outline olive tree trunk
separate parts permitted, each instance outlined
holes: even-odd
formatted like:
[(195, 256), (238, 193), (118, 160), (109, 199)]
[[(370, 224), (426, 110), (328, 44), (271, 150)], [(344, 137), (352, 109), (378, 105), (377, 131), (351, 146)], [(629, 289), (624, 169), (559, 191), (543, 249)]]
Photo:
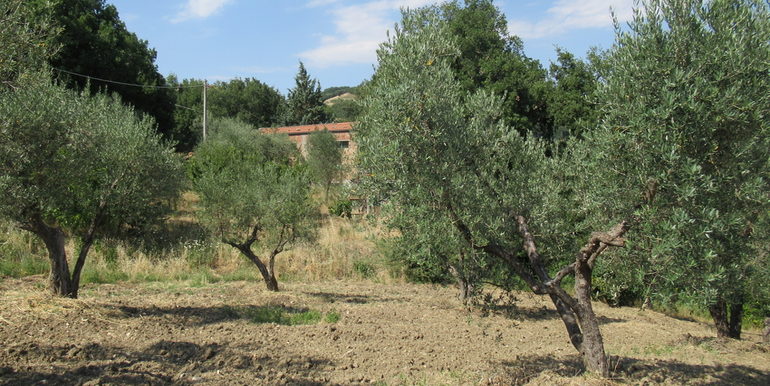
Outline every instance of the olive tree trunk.
[(724, 299), (718, 299), (716, 303), (709, 306), (709, 311), (714, 321), (717, 332), (717, 337), (724, 338), (741, 339), (741, 335), (743, 314), (743, 303), (741, 302), (728, 304)]
[[(592, 277), (593, 267), (598, 256), (609, 246), (623, 246), (625, 241), (622, 237), (629, 228), (629, 224), (623, 221), (608, 232), (595, 232), (576, 256), (575, 262), (563, 268), (552, 278), (548, 275), (543, 259), (538, 252), (532, 235), (523, 216), (517, 216), (519, 231), (524, 241), (524, 248), (527, 253), (529, 266), (536, 276), (525, 273), (522, 277), (530, 286), (535, 293), (549, 295), (566, 327), (571, 342), (581, 355), (586, 370), (609, 378), (609, 366), (597, 317), (592, 307)], [(574, 297), (569, 295), (561, 286), (561, 280), (569, 274), (575, 275)], [(521, 273), (522, 269), (520, 262), (511, 266)], [(509, 262), (514, 262), (513, 257), (508, 257)]]
[(52, 293), (59, 296), (77, 298), (77, 290), (72, 282), (65, 247), (65, 235), (59, 228), (47, 228), (44, 232), (36, 233), (43, 241), (47, 249), (50, 263), (49, 288)]
[(238, 243), (231, 241), (223, 240), (223, 242), (237, 249), (246, 257), (255, 264), (260, 272), (269, 291), (278, 291), (279, 289), (275, 273), (275, 259), (277, 255), (284, 251), (286, 245), (294, 239), (294, 228), (289, 225), (284, 225), (281, 229), (281, 231), (274, 249), (270, 253), (267, 260), (267, 264), (260, 259), (252, 250), (252, 245), (258, 241), (258, 234), (261, 229), (258, 224), (252, 228), (249, 238), (243, 243)]
[[(571, 342), (580, 354), (586, 370), (609, 378), (609, 366), (597, 317), (593, 310), (591, 298), (592, 288), (592, 273), (595, 262), (599, 255), (610, 246), (622, 247), (626, 244), (623, 236), (630, 227), (629, 222), (623, 221), (607, 232), (594, 232), (587, 244), (579, 251), (574, 262), (564, 267), (552, 278), (548, 274), (544, 260), (537, 250), (534, 237), (529, 231), (526, 220), (522, 215), (514, 216), (518, 225), (518, 230), (523, 240), (523, 248), (527, 256), (526, 260), (521, 259), (517, 253), (495, 244), (479, 245), (468, 227), (457, 214), (447, 200), (447, 209), (454, 225), (469, 245), (501, 259), (526, 283), (535, 294), (549, 295), (565, 326)], [(568, 275), (575, 275), (575, 297), (569, 295), (561, 286), (561, 281)]]
[(464, 268), (464, 254), (461, 254), (460, 262), (456, 265), (452, 264), (449, 264), (449, 270), (450, 274), (454, 277), (460, 290), (459, 297), (463, 304), (467, 305), (473, 295), (474, 287), (473, 283), (469, 279), (467, 274)]
[(583, 340), (580, 346), (576, 347), (582, 356), (584, 364), (588, 370), (602, 375), (606, 377), (609, 376), (609, 366), (604, 349), (603, 340), (599, 327), (598, 319), (592, 308), (591, 296), (592, 290), (592, 268), (585, 263), (579, 260), (575, 272), (575, 285), (574, 287), (578, 305), (571, 310), (576, 314), (583, 336)]
[(270, 269), (268, 269), (268, 266), (262, 262), (260, 258), (254, 254), (251, 249), (250, 245), (236, 245), (231, 244), (236, 248), (246, 257), (252, 262), (256, 265), (266, 285), (266, 288), (270, 291), (278, 291), (279, 289), (275, 274), (271, 264)]
[(93, 242), (92, 235), (85, 240), (81, 245), (76, 263), (71, 273), (70, 270), (65, 247), (66, 239), (66, 235), (62, 229), (58, 227), (48, 225), (40, 218), (32, 220), (29, 225), (22, 227), (37, 236), (44, 242), (50, 260), (49, 289), (54, 295), (72, 298), (77, 298), (79, 288), (80, 276), (85, 262), (86, 256)]

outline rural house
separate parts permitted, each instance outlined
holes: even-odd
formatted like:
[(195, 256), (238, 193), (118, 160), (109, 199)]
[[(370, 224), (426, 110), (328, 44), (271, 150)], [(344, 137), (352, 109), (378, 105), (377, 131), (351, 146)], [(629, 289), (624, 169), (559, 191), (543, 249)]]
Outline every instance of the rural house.
[(317, 131), (327, 130), (333, 134), (339, 143), (340, 147), (344, 149), (344, 158), (349, 159), (351, 155), (355, 153), (355, 145), (351, 140), (351, 131), (352, 127), (355, 122), (341, 122), (339, 123), (330, 123), (306, 125), (268, 128), (259, 128), (263, 133), (278, 134), (287, 134), (304, 154), (306, 150), (305, 147), (310, 133)]

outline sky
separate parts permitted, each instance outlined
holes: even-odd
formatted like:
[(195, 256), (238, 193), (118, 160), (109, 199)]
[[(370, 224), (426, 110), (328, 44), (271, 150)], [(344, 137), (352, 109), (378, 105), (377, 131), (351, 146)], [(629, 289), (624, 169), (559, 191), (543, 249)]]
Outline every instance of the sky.
[[(322, 88), (337, 86), (354, 86), (371, 77), (376, 65), (376, 49), (400, 18), (400, 8), (412, 8), (439, 3), (434, 0), (106, 0), (116, 7), (127, 28), (157, 51), (156, 65), (163, 75), (175, 74), (179, 79), (191, 78), (206, 79), (211, 82), (236, 78), (255, 78), (285, 93), (293, 87), (300, 60), (304, 63), (311, 77), (318, 79)], [(495, 4), (505, 15), (510, 33), (523, 39), (525, 55), (539, 60), (546, 69), (555, 58), (555, 48), (559, 47), (582, 57), (592, 47), (609, 48), (615, 40), (610, 8), (621, 22), (630, 19), (634, 0), (495, 0)]]

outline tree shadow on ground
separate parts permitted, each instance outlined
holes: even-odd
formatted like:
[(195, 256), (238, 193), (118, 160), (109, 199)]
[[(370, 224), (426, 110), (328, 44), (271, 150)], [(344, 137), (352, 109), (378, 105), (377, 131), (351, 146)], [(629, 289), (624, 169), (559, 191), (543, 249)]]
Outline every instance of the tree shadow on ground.
[[(491, 314), (500, 315), (510, 319), (525, 321), (536, 321), (560, 319), (560, 317), (556, 310), (548, 308), (543, 306), (539, 307), (520, 307), (514, 303), (495, 304), (483, 303), (476, 306), (483, 314)], [(598, 316), (598, 320), (600, 324), (604, 324), (625, 322), (627, 319), (613, 318), (602, 316)]]
[(300, 317), (312, 311), (308, 308), (302, 307), (293, 307), (282, 305), (265, 305), (257, 306), (253, 305), (233, 306), (225, 305), (221, 306), (201, 307), (158, 307), (154, 306), (142, 307), (137, 307), (121, 305), (105, 305), (108, 316), (116, 318), (129, 318), (162, 317), (170, 319), (169, 323), (186, 326), (199, 326), (237, 320), (245, 320), (256, 323), (272, 323), (288, 325), (303, 323), (292, 323), (292, 317), (296, 315)]
[(326, 302), (331, 303), (340, 302), (356, 304), (363, 304), (385, 302), (391, 302), (408, 301), (408, 298), (386, 297), (371, 295), (348, 294), (329, 292), (302, 292), (306, 295), (319, 298)]
[[(610, 360), (611, 376), (613, 380), (635, 384), (682, 384), (695, 382), (699, 384), (716, 385), (729, 385), (733, 384), (752, 385), (770, 385), (770, 374), (761, 370), (747, 366), (733, 364), (721, 365), (704, 365), (690, 364), (675, 360), (667, 360), (653, 359), (645, 360), (633, 358), (612, 356)], [(499, 362), (502, 373), (498, 379), (501, 383), (518, 385), (525, 384), (546, 373), (552, 376), (568, 378), (577, 376), (583, 373), (583, 367), (579, 356), (576, 354), (559, 357), (548, 355), (540, 356), (536, 355), (516, 357), (516, 360)], [(556, 380), (550, 379), (554, 384)]]
[[(227, 383), (238, 381), (245, 383), (283, 383), (303, 385), (319, 385), (329, 382), (324, 373), (334, 367), (334, 363), (326, 358), (295, 356), (274, 357), (254, 354), (255, 347), (212, 344), (200, 345), (191, 342), (162, 340), (142, 350), (107, 346), (91, 343), (83, 345), (41, 346), (31, 343), (15, 347), (16, 358), (13, 367), (0, 367), (0, 385), (25, 385), (34, 384), (67, 385), (94, 382), (98, 384), (190, 384), (202, 382), (217, 383)], [(220, 371), (228, 377), (223, 378)]]
[(628, 321), (626, 319), (616, 318), (612, 318), (604, 316), (598, 316), (598, 321), (600, 325), (608, 324), (613, 323), (619, 323)]

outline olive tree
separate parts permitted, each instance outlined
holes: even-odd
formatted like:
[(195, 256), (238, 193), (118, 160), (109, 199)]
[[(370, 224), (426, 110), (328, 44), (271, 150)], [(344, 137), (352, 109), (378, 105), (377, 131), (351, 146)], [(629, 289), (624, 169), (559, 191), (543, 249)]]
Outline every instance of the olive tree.
[(22, 70), (41, 69), (48, 58), (57, 52), (57, 45), (51, 43), (57, 32), (47, 21), (35, 20), (35, 9), (25, 0), (5, 0), (0, 3), (0, 48), (0, 82), (4, 86), (10, 86)]
[[(278, 291), (278, 284), (274, 268), (276, 256), (285, 250), (294, 242), (309, 236), (315, 221), (315, 209), (310, 198), (310, 180), (296, 148), (287, 137), (263, 134), (244, 123), (228, 119), (213, 122), (214, 135), (197, 148), (189, 168), (194, 190), (198, 193), (200, 200), (199, 218), (205, 227), (222, 242), (236, 249), (257, 266), (269, 291)], [(267, 254), (263, 259), (258, 256), (263, 250)]]
[[(401, 24), (392, 36), (378, 51), (379, 64), (372, 82), (369, 96), (363, 101), (366, 111), (358, 127), (360, 168), (367, 176), (364, 183), (373, 196), (413, 216), (414, 232), (428, 232), (444, 229), (432, 223), (437, 217), (451, 225), (467, 246), (503, 263), (535, 293), (549, 296), (566, 327), (571, 342), (580, 353), (587, 370), (608, 376), (609, 369), (597, 318), (591, 305), (592, 272), (599, 256), (610, 246), (624, 246), (624, 236), (635, 220), (632, 216), (606, 221), (595, 229), (602, 230), (584, 236), (583, 245), (573, 248), (568, 257), (545, 255), (537, 241), (559, 238), (548, 234), (551, 217), (560, 213), (551, 206), (563, 182), (553, 176), (557, 161), (545, 156), (546, 144), (536, 138), (522, 136), (501, 118), (503, 100), (482, 90), (472, 94), (465, 92), (456, 79), (451, 64), (459, 53), (446, 28), (432, 8), (404, 11)], [(560, 284), (569, 274), (575, 277), (574, 295), (569, 294)], [(569, 260), (557, 270), (550, 270), (555, 262)], [(436, 212), (437, 216), (420, 216), (427, 211)]]
[(584, 148), (597, 162), (616, 171), (618, 177), (611, 184), (601, 180), (590, 181), (596, 185), (604, 185), (584, 208), (595, 213), (617, 213), (617, 198), (629, 197), (622, 190), (629, 186), (647, 185), (656, 192), (655, 203), (638, 214), (644, 218), (633, 247), (612, 257), (618, 261), (603, 268), (602, 279), (622, 290), (640, 291), (641, 295), (662, 302), (695, 304), (707, 309), (713, 318), (718, 336), (739, 338), (745, 302), (767, 297), (767, 286), (753, 285), (768, 279), (758, 279), (768, 264), (767, 241), (759, 238), (764, 232), (760, 225), (770, 209), (770, 75), (770, 8), (767, 2), (750, 0), (649, 0), (626, 28), (618, 28), (616, 45), (608, 54), (606, 79), (599, 91), (603, 120), (603, 134), (591, 138), (592, 144)]
[(322, 187), (324, 191), (324, 197), (328, 197), (329, 191), (333, 183), (342, 173), (342, 149), (338, 143), (334, 135), (327, 130), (313, 132), (309, 135), (306, 146), (307, 152), (306, 159), (309, 173), (314, 183)]
[[(181, 160), (154, 132), (154, 122), (148, 117), (138, 118), (133, 110), (123, 106), (117, 98), (98, 94), (92, 97), (67, 90), (48, 81), (49, 73), (22, 73), (14, 89), (0, 92), (0, 216), (10, 219), (22, 229), (32, 232), (44, 242), (48, 252), (51, 266), (50, 285), (53, 292), (61, 296), (77, 298), (81, 271), (92, 243), (100, 237), (125, 235), (128, 230), (137, 230), (168, 213), (172, 201), (177, 197), (182, 181)], [(77, 241), (75, 266), (70, 269), (65, 245), (69, 238)]]

